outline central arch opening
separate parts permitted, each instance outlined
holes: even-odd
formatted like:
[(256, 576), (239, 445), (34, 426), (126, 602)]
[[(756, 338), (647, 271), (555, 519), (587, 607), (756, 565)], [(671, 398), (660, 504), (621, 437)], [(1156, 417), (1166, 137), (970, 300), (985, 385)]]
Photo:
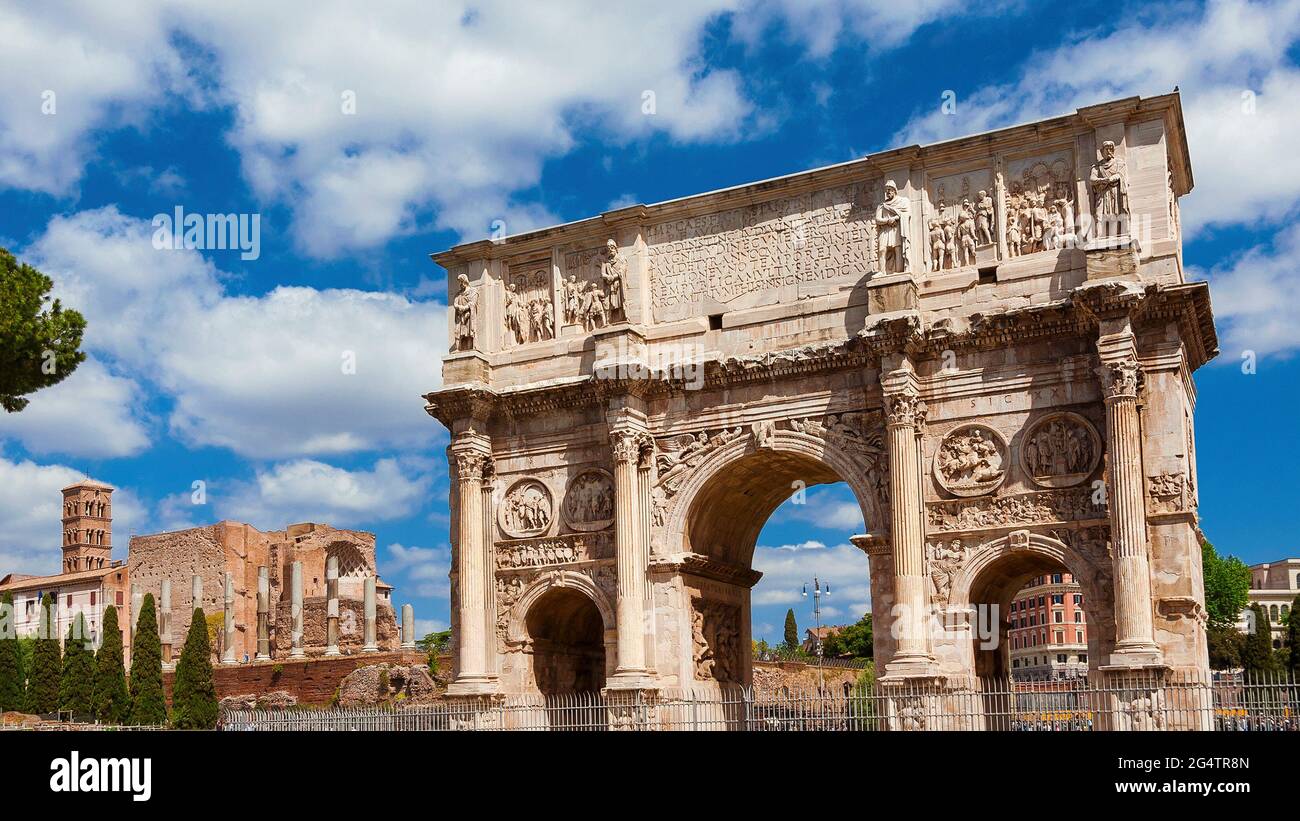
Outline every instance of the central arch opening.
[(545, 695), (599, 691), (605, 684), (606, 661), (603, 619), (595, 603), (586, 594), (571, 588), (558, 587), (545, 592), (529, 609), (525, 621), (532, 648), (533, 674), (538, 690)]
[[(818, 648), (838, 679), (855, 679), (858, 669), (846, 663), (851, 653), (831, 639), (831, 631), (856, 625), (855, 636), (870, 636), (870, 565), (866, 556), (849, 539), (874, 526), (875, 491), (867, 492), (869, 471), (852, 460), (844, 448), (833, 454), (828, 444), (778, 435), (774, 448), (748, 447), (713, 467), (693, 497), (683, 529), (684, 551), (707, 560), (683, 577), (690, 610), (694, 667), (686, 674), (697, 682), (766, 686), (779, 677), (783, 686), (810, 688), (831, 685), (824, 670), (818, 668)], [(851, 644), (865, 664), (870, 639)], [(788, 661), (805, 662), (804, 676), (791, 676)]]

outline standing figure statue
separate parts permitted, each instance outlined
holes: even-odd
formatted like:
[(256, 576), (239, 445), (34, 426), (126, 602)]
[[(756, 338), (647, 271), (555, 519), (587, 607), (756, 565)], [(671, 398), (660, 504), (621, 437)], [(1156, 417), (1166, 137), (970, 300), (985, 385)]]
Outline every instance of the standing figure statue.
[(898, 194), (897, 184), (892, 180), (885, 182), (885, 200), (876, 210), (877, 239), (880, 256), (879, 263), (882, 274), (902, 273), (908, 270), (910, 226), (910, 204), (909, 199)]
[(609, 239), (606, 244), (605, 251), (605, 258), (602, 263), (601, 274), (604, 284), (610, 320), (623, 316), (624, 306), (623, 285), (627, 270), (627, 263), (613, 239)]
[(525, 330), (521, 321), (522, 311), (522, 296), (518, 294), (514, 282), (506, 285), (505, 298), (505, 320), (508, 338), (516, 344), (522, 344), (525, 340)]
[(982, 190), (978, 192), (976, 225), (978, 240), (981, 245), (994, 243), (994, 236), (995, 204), (993, 199), (986, 191)]
[(463, 351), (473, 349), (475, 330), (477, 323), (477, 306), (478, 298), (476, 290), (471, 288), (467, 274), (461, 273), (458, 277), (459, 291), (453, 302), (453, 324), (455, 335), (455, 343), (452, 349)]
[(1123, 220), (1129, 213), (1129, 207), (1126, 176), (1126, 164), (1116, 154), (1114, 141), (1103, 141), (1100, 160), (1092, 167), (1090, 179), (1098, 236), (1118, 236), (1122, 231)]
[(576, 280), (576, 275), (570, 274), (568, 281), (563, 283), (564, 293), (564, 322), (571, 325), (581, 323), (581, 286)]

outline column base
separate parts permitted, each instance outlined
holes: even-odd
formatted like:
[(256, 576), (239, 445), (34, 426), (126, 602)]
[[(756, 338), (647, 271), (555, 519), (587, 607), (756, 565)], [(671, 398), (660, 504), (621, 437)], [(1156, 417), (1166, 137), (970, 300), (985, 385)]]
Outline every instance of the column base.
[(271, 660), (271, 656), (268, 654), (257, 653), (254, 658), (254, 661), (266, 661)]
[(342, 655), (338, 647), (334, 646), (335, 647), (327, 647), (325, 651), (324, 656), (329, 657), (336, 657)]
[(473, 698), (498, 695), (498, 681), (494, 678), (483, 676), (458, 678), (449, 684), (446, 691), (446, 696), (450, 698)]
[(897, 655), (885, 665), (884, 675), (879, 679), (883, 683), (887, 683), (907, 681), (914, 681), (918, 679), (940, 679), (938, 664), (931, 656), (919, 655), (901, 656)]
[(369, 653), (375, 653), (379, 652), (378, 646), (367, 646), (362, 648), (362, 652)]
[(237, 664), (237, 659), (233, 656), (227, 656), (223, 655), (219, 663), (222, 664)]
[(304, 650), (300, 648), (298, 648), (291, 651), (289, 657), (291, 659), (301, 659), (306, 658), (306, 654)]
[(658, 686), (657, 678), (648, 670), (626, 670), (624, 671), (616, 671), (607, 681), (604, 689), (608, 691), (657, 690)]
[(408, 650), (412, 650), (417, 648), (414, 642), (411, 643), (403, 643), (400, 645), (401, 649)]
[(1140, 646), (1131, 648), (1119, 649), (1111, 654), (1106, 665), (1099, 667), (1104, 671), (1149, 671), (1166, 669), (1162, 653), (1159, 648), (1152, 646)]

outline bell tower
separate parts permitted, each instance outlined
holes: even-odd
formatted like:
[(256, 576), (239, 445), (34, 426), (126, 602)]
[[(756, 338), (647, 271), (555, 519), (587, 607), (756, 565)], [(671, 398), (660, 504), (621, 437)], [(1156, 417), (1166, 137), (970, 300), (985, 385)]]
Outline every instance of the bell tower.
[(63, 488), (63, 532), (62, 545), (63, 557), (62, 574), (108, 567), (111, 563), (111, 525), (112, 513), (111, 498), (114, 488), (106, 484), (88, 479)]

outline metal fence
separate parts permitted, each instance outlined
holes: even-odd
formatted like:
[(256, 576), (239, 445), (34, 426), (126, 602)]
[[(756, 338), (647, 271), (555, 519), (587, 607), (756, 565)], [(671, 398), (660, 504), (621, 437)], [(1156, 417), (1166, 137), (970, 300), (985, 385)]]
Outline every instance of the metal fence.
[(619, 694), (615, 691), (550, 695), (520, 695), (389, 708), (257, 710), (224, 712), (219, 727), (225, 730), (335, 731), (340, 730), (473, 730), (596, 731), (614, 730), (839, 731), (967, 730), (972, 731), (1166, 731), (1171, 730), (1300, 731), (1300, 683), (1285, 677), (1252, 678), (1215, 676), (1209, 679), (1152, 677), (1034, 682), (990, 680), (937, 684), (875, 682), (873, 686), (809, 691), (757, 691), (751, 688), (721, 687)]

